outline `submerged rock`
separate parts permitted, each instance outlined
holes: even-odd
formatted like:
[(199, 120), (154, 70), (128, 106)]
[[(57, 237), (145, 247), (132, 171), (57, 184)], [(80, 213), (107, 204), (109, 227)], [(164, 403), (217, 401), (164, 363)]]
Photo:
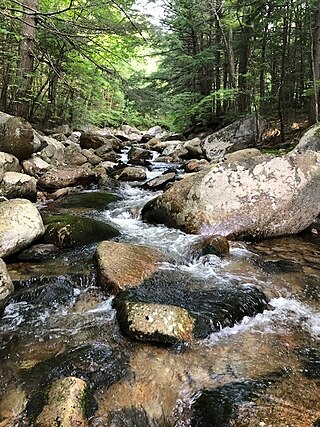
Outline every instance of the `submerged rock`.
[(12, 281), (8, 272), (7, 269), (6, 265), (2, 259), (0, 257), (0, 301), (3, 300), (13, 293), (14, 289)]
[(99, 272), (99, 281), (102, 286), (117, 293), (122, 291), (128, 287), (134, 287), (140, 285), (144, 279), (149, 277), (159, 268), (158, 264), (166, 259), (161, 253), (147, 246), (106, 241), (98, 244), (96, 254)]
[(69, 194), (62, 198), (48, 205), (48, 208), (58, 209), (61, 208), (65, 209), (82, 208), (86, 208), (94, 210), (104, 210), (111, 203), (120, 199), (118, 195), (106, 192), (100, 191), (93, 191), (95, 192), (90, 192), (75, 194)]
[(243, 405), (250, 405), (257, 395), (265, 393), (267, 386), (265, 383), (251, 380), (252, 381), (246, 381), (224, 385), (211, 390), (203, 390), (199, 396), (193, 401), (191, 408), (191, 427), (225, 427), (233, 425), (233, 421), (238, 420), (238, 409)]
[(74, 377), (67, 377), (56, 381), (52, 385), (48, 395), (48, 402), (41, 413), (37, 418), (35, 425), (39, 427), (51, 427), (55, 425), (60, 425), (64, 427), (85, 427), (87, 423), (84, 411), (85, 402), (87, 390), (87, 384), (81, 379)]
[(0, 257), (4, 257), (12, 254), (26, 247), (44, 234), (44, 226), (40, 214), (35, 206), (29, 201), (25, 199), (13, 199), (11, 200), (0, 202), (0, 216), (1, 220), (0, 227)]
[(44, 220), (46, 227), (44, 238), (44, 243), (50, 243), (62, 248), (67, 248), (86, 245), (90, 243), (113, 238), (119, 236), (120, 232), (115, 228), (109, 224), (89, 218), (70, 215), (47, 215)]
[(157, 223), (161, 223), (178, 228), (190, 233), (213, 234), (219, 234), (233, 239), (264, 238), (297, 233), (304, 229), (318, 216), (320, 200), (320, 153), (309, 151), (302, 154), (292, 153), (282, 157), (268, 157), (260, 156), (254, 157), (235, 163), (224, 163), (220, 165), (214, 165), (191, 176), (187, 176), (180, 181), (174, 184), (158, 198), (148, 203), (142, 210), (142, 215), (145, 220)]
[(211, 254), (219, 256), (226, 255), (229, 253), (229, 242), (225, 237), (217, 235), (212, 236), (200, 236), (191, 248), (191, 252), (193, 256), (197, 257)]
[[(268, 299), (260, 290), (252, 286), (238, 285), (231, 286), (210, 284), (186, 275), (172, 271), (159, 271), (137, 288), (126, 290), (115, 298), (113, 302), (122, 330), (132, 336), (131, 321), (136, 325), (137, 331), (134, 338), (166, 343), (177, 339), (178, 333), (175, 324), (162, 325), (165, 323), (166, 313), (170, 313), (171, 319), (175, 322), (180, 314), (175, 312), (179, 307), (187, 311), (190, 317), (182, 316), (186, 321), (186, 336), (190, 337), (201, 338), (207, 337), (210, 333), (218, 331), (223, 327), (232, 326), (246, 316), (252, 316), (268, 308)], [(162, 333), (165, 325), (167, 331), (176, 331), (176, 338), (172, 332), (170, 340), (167, 335)], [(150, 313), (145, 316), (139, 315), (139, 309), (144, 313)], [(191, 328), (192, 319), (195, 319), (193, 328)], [(157, 308), (152, 316), (152, 309)], [(162, 328), (157, 329), (159, 324)], [(162, 306), (162, 310), (157, 306)]]

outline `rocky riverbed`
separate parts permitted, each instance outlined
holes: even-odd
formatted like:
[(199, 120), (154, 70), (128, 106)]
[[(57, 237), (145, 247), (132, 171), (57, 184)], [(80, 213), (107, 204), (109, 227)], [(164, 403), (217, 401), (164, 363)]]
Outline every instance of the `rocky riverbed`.
[[(30, 125), (5, 115), (2, 120), (0, 164), (0, 257), (0, 358), (0, 426), (175, 426), (301, 427), (317, 426), (320, 419), (319, 362), (320, 358), (319, 283), (318, 191), (320, 174), (318, 128), (311, 129), (291, 152), (278, 157), (263, 155), (257, 150), (258, 138), (251, 119), (217, 134), (185, 140), (182, 135), (170, 135), (157, 127), (144, 132), (125, 126), (120, 130), (103, 129), (72, 132), (67, 129), (55, 129), (50, 136), (33, 131)], [(19, 140), (10, 137), (9, 130), (15, 127), (24, 129)], [(261, 241), (267, 235), (275, 238)], [(19, 144), (27, 144), (20, 152)]]

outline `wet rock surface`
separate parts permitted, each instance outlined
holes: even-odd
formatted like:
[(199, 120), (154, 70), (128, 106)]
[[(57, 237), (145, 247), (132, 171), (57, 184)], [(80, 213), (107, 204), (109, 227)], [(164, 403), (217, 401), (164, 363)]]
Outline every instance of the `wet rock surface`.
[(102, 287), (116, 293), (120, 292), (129, 287), (135, 287), (141, 284), (144, 280), (152, 275), (155, 271), (159, 269), (159, 264), (165, 260), (165, 256), (158, 251), (146, 246), (106, 241), (98, 244), (96, 254), (99, 276), (99, 282)]
[(107, 223), (89, 218), (77, 216), (67, 215), (49, 215), (44, 218), (44, 222), (46, 226), (45, 234), (43, 238), (45, 243), (53, 244), (62, 248), (67, 248), (84, 245), (102, 240), (111, 239), (120, 235), (120, 232), (114, 227)]
[[(131, 303), (171, 305), (185, 309), (196, 320), (192, 335), (196, 338), (203, 338), (214, 332), (218, 331), (224, 327), (233, 325), (245, 316), (252, 316), (268, 308), (268, 300), (264, 294), (256, 288), (252, 286), (243, 286), (239, 285), (231, 286), (218, 286), (212, 283), (210, 290), (204, 290), (208, 285), (198, 280), (186, 275), (182, 275), (173, 271), (164, 271), (156, 273), (137, 288), (125, 291), (116, 297), (113, 304), (119, 313), (123, 330), (129, 330), (130, 318), (121, 314), (126, 311), (127, 304)], [(146, 318), (146, 337), (148, 334), (149, 324), (149, 320)], [(122, 319), (127, 319), (127, 325), (125, 325)], [(161, 317), (165, 317), (160, 311)], [(153, 322), (157, 322), (156, 316)]]

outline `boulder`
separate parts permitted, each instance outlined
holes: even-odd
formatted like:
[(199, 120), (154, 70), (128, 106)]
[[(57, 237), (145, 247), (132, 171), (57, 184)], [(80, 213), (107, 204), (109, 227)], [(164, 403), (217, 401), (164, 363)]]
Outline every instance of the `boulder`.
[(95, 154), (94, 150), (92, 149), (84, 149), (83, 148), (82, 153), (86, 158), (89, 163), (94, 166), (95, 166), (102, 162), (103, 160), (102, 158)]
[(193, 331), (195, 320), (185, 309), (173, 305), (155, 304), (151, 303), (147, 304), (136, 302), (131, 302), (125, 301), (117, 312), (117, 318), (121, 328), (127, 335), (136, 340), (148, 342), (158, 342), (164, 344), (173, 344), (178, 342), (189, 341), (193, 340)]
[(294, 152), (298, 152), (302, 153), (308, 150), (316, 151), (320, 151), (320, 124), (318, 123), (309, 128), (305, 133), (304, 133), (299, 142), (293, 151)]
[(65, 148), (63, 143), (51, 137), (39, 135), (43, 149), (38, 152), (38, 156), (43, 160), (48, 163), (52, 165), (62, 165), (65, 161), (65, 157), (64, 152)]
[(165, 173), (148, 181), (144, 184), (144, 188), (147, 189), (156, 191), (164, 189), (168, 183), (174, 182), (176, 178), (176, 172), (165, 172)]
[(245, 161), (251, 157), (260, 156), (262, 155), (261, 151), (255, 148), (246, 148), (248, 149), (239, 150), (225, 155), (225, 161), (229, 163), (232, 163)]
[(97, 131), (86, 131), (81, 134), (80, 141), (80, 145), (82, 149), (88, 149), (92, 148), (95, 150), (107, 144), (113, 151), (115, 148), (115, 146), (122, 147), (121, 141), (115, 137), (115, 136), (108, 132), (103, 130)]
[(191, 248), (191, 252), (193, 256), (197, 257), (211, 254), (219, 256), (227, 255), (230, 249), (228, 240), (224, 236), (215, 235), (213, 236), (200, 236), (193, 244)]
[(19, 198), (24, 198), (34, 202), (37, 200), (37, 188), (36, 190), (37, 181), (35, 178), (28, 175), (16, 172), (6, 172), (3, 177), (2, 181), (0, 183), (0, 196), (4, 196), (8, 199)]
[(87, 389), (87, 384), (81, 379), (74, 377), (65, 377), (54, 382), (51, 387), (48, 396), (48, 401), (41, 413), (36, 420), (35, 425), (39, 427), (49, 427), (57, 425), (65, 427), (83, 427), (87, 426), (87, 421), (85, 415), (85, 405)]
[(180, 181), (175, 183), (162, 195), (148, 203), (142, 210), (142, 215), (145, 220), (157, 223), (164, 223), (170, 226), (176, 227), (190, 233), (217, 234), (235, 239), (264, 238), (297, 233), (305, 229), (319, 215), (320, 191), (320, 154), (307, 150), (304, 154), (292, 153), (282, 157), (271, 157), (257, 156), (234, 163), (223, 163), (219, 165), (214, 165), (193, 175), (188, 175)]
[(3, 152), (0, 152), (0, 167), (3, 171), (4, 172), (21, 172), (22, 169), (20, 165), (19, 161), (16, 157), (11, 154)]
[[(183, 339), (198, 338), (204, 338), (214, 332), (220, 331), (224, 327), (233, 325), (242, 320), (244, 316), (253, 316), (269, 307), (267, 298), (260, 290), (253, 286), (243, 285), (228, 285), (215, 283), (209, 280), (202, 280), (190, 275), (172, 270), (160, 270), (145, 280), (139, 287), (128, 289), (117, 295), (113, 301), (113, 305), (117, 311), (117, 316), (121, 329), (132, 337), (141, 340), (168, 343), (179, 340), (180, 332), (187, 335)], [(186, 329), (175, 326), (175, 322), (179, 322), (181, 318)], [(181, 313), (177, 308), (186, 310)]]
[(84, 164), (88, 161), (87, 157), (85, 156), (80, 147), (78, 143), (71, 142), (64, 150), (64, 159), (65, 163), (69, 165), (80, 166)]
[(66, 248), (86, 245), (91, 243), (109, 239), (119, 236), (120, 232), (112, 226), (104, 222), (85, 217), (75, 216), (65, 214), (67, 215), (49, 215), (45, 217), (44, 222), (46, 226), (44, 237), (44, 243), (49, 243), (62, 248)]
[(13, 155), (20, 160), (28, 159), (34, 151), (33, 134), (33, 130), (31, 126), (24, 118), (16, 117), (0, 112), (0, 151), (8, 153)]
[(26, 174), (37, 177), (43, 174), (49, 170), (51, 166), (51, 165), (38, 156), (34, 156), (22, 162), (23, 169)]
[(29, 201), (25, 199), (13, 199), (11, 200), (0, 202), (0, 216), (1, 220), (0, 227), (0, 257), (4, 257), (12, 254), (26, 247), (44, 234), (44, 227), (42, 219), (36, 207)]
[(114, 171), (111, 173), (111, 177), (121, 181), (142, 181), (146, 179), (147, 177), (145, 169), (142, 167), (132, 167), (128, 166)]
[(141, 284), (143, 280), (151, 276), (159, 267), (159, 263), (165, 260), (165, 257), (157, 251), (147, 246), (106, 241), (98, 244), (96, 252), (99, 274), (99, 281), (102, 287), (106, 287), (116, 293), (123, 291), (126, 287), (135, 287)]
[(199, 160), (197, 159), (193, 159), (189, 161), (184, 165), (184, 169), (186, 173), (190, 173), (197, 172), (206, 168), (209, 166), (209, 162), (207, 160), (203, 159)]
[(202, 148), (205, 155), (208, 160), (218, 159), (223, 157), (227, 153), (237, 151), (246, 148), (250, 148), (255, 146), (260, 141), (262, 134), (267, 129), (267, 122), (260, 116), (253, 115), (243, 119), (239, 120), (224, 128), (206, 137), (203, 143)]
[(64, 209), (85, 208), (95, 210), (102, 210), (106, 209), (109, 204), (113, 202), (117, 201), (121, 198), (118, 195), (106, 192), (100, 191), (91, 191), (89, 192), (68, 194), (49, 204), (47, 209)]
[(147, 163), (147, 161), (152, 159), (153, 155), (149, 150), (144, 149), (137, 147), (131, 147), (131, 148), (128, 153), (128, 158), (130, 163), (132, 164), (139, 165), (143, 165)]
[(202, 158), (204, 154), (202, 148), (202, 141), (199, 139), (201, 138), (194, 138), (191, 140), (186, 141), (183, 145), (185, 149), (187, 149), (190, 158)]
[(164, 156), (169, 156), (173, 158), (174, 159), (179, 160), (185, 158), (187, 158), (189, 154), (189, 151), (184, 146), (182, 143), (179, 143), (179, 144), (166, 147), (163, 151), (162, 154)]
[(7, 269), (6, 265), (2, 259), (0, 257), (0, 301), (3, 300), (13, 293), (14, 289), (12, 281), (8, 272)]
[(90, 169), (83, 167), (64, 167), (62, 168), (53, 168), (48, 171), (42, 175), (38, 182), (38, 184), (41, 188), (49, 190), (57, 189), (70, 186), (81, 185), (86, 185), (92, 183), (95, 179), (95, 175)]

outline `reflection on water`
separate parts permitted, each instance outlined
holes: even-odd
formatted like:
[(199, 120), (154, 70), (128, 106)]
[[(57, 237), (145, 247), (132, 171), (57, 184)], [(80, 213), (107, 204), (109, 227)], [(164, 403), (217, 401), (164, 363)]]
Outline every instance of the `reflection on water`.
[[(16, 284), (17, 292), (5, 309), (0, 324), (0, 380), (0, 426), (30, 425), (27, 404), (39, 385), (39, 370), (50, 379), (76, 372), (94, 384), (96, 405), (90, 419), (90, 426), (234, 426), (311, 427), (320, 417), (320, 319), (319, 315), (320, 283), (318, 276), (320, 245), (316, 238), (295, 237), (271, 240), (254, 244), (232, 242), (230, 254), (221, 259), (211, 254), (194, 260), (188, 251), (195, 238), (180, 231), (146, 224), (139, 219), (139, 210), (154, 194), (126, 185), (121, 190), (123, 199), (113, 203), (108, 210), (90, 213), (95, 217), (113, 223), (121, 230), (121, 241), (145, 244), (160, 249), (168, 255), (169, 262), (162, 264), (163, 269), (173, 269), (203, 279), (213, 279), (221, 285), (234, 284), (255, 285), (269, 296), (271, 309), (250, 318), (246, 317), (237, 325), (223, 329), (206, 339), (168, 349), (134, 342), (122, 336), (117, 325), (111, 303), (113, 298), (97, 287), (94, 260), (94, 245), (55, 256), (51, 259), (36, 264), (11, 262), (8, 267)], [(72, 363), (75, 350), (81, 352), (82, 364)]]

